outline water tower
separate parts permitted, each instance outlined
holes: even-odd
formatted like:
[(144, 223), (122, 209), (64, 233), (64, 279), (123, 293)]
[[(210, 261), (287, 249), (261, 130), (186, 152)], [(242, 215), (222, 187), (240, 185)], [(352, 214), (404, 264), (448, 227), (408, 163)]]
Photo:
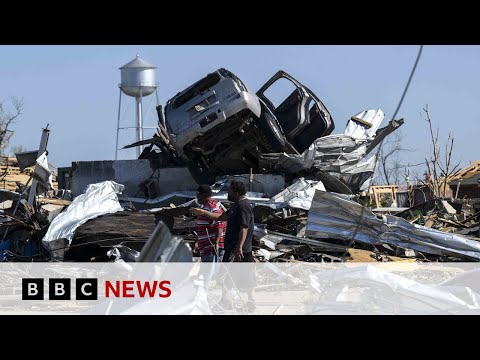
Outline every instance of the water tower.
[[(137, 54), (135, 59), (119, 68), (121, 71), (121, 83), (119, 84), (120, 92), (118, 114), (117, 133), (115, 159), (117, 161), (119, 129), (136, 129), (136, 140), (139, 141), (143, 140), (143, 131), (146, 127), (143, 127), (143, 116), (142, 99), (145, 97), (151, 95), (154, 91), (156, 95), (157, 105), (159, 105), (158, 95), (157, 91), (156, 72), (157, 67), (140, 58), (138, 54)], [(136, 118), (135, 127), (124, 127), (120, 128), (120, 116), (122, 93), (128, 96), (135, 98), (136, 106)], [(141, 152), (143, 147), (139, 146), (137, 149), (137, 159)], [(148, 127), (149, 128), (156, 129), (156, 127)]]

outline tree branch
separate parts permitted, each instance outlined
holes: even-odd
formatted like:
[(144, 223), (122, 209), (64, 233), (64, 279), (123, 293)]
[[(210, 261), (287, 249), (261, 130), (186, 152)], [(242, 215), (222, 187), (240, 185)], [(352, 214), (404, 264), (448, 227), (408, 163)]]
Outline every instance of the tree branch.
[(4, 105), (0, 102), (0, 154), (3, 154), (4, 150), (8, 145), (13, 135), (14, 131), (10, 127), (14, 124), (16, 119), (22, 114), (23, 108), (23, 99), (14, 98), (12, 98), (12, 103), (14, 108), (14, 112), (6, 112)]

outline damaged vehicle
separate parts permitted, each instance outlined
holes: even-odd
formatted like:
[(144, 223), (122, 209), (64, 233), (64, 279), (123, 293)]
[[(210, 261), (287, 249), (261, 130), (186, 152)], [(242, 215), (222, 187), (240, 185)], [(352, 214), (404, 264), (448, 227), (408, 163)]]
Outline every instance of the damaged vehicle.
[[(290, 149), (295, 153), (303, 153), (318, 138), (331, 134), (334, 129), (334, 122), (329, 112), (325, 106), (312, 91), (282, 70), (279, 70), (271, 79), (267, 81), (257, 93), (257, 95), (268, 108), (268, 114), (273, 114), (275, 118), (280, 124), (287, 141), (290, 145)], [(275, 106), (271, 98), (267, 97), (265, 93), (281, 83), (287, 82), (293, 90), (288, 97), (284, 99), (280, 96), (279, 106)]]
[[(251, 168), (254, 173), (264, 172), (258, 162), (262, 153), (278, 153), (299, 154), (309, 147), (315, 139), (330, 134), (334, 128), (333, 119), (323, 103), (306, 87), (283, 71), (277, 72), (257, 93), (253, 93), (240, 79), (228, 70), (221, 68), (198, 81), (169, 100), (165, 108), (165, 120), (170, 140), (180, 157), (186, 160), (193, 177), (199, 182), (213, 183), (215, 176), (248, 173)], [(277, 102), (268, 97), (265, 93), (280, 80), (288, 81), (294, 89), (290, 94)]]

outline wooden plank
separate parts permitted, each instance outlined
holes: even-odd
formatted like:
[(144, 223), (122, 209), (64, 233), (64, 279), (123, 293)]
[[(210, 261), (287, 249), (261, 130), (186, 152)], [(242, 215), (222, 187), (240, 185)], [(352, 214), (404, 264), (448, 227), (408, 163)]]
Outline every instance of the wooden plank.
[[(409, 223), (414, 223), (421, 218), (421, 215), (417, 215), (414, 219), (410, 220), (409, 219)], [(432, 222), (433, 224), (433, 221)]]
[(52, 198), (54, 199), (46, 198), (41, 198), (37, 201), (41, 204), (45, 204), (62, 205), (67, 206), (71, 204), (73, 202), (68, 200), (62, 199), (58, 199)]
[(430, 219), (428, 219), (425, 223), (424, 227), (425, 225), (425, 227), (430, 228), (434, 225), (434, 220)]
[[(372, 251), (360, 249), (350, 248), (349, 250), (348, 248), (349, 257), (347, 257), (346, 262), (362, 262), (360, 263), (369, 262), (378, 262), (375, 258), (375, 253), (372, 252)], [(389, 256), (386, 256), (392, 261), (402, 261), (411, 262), (415, 261), (415, 259), (411, 260), (412, 259), (405, 259), (400, 257), (387, 255)]]
[(366, 121), (355, 116), (353, 116), (352, 115), (351, 120), (361, 124), (368, 127), (369, 128), (373, 127), (372, 126), (372, 124)]
[(445, 223), (450, 224), (456, 227), (463, 227), (463, 224), (453, 221), (439, 217), (437, 218), (440, 222), (441, 221)]
[(6, 166), (0, 166), (0, 174), (2, 174), (6, 172), (9, 175), (17, 175), (21, 173), (20, 169), (18, 167)]

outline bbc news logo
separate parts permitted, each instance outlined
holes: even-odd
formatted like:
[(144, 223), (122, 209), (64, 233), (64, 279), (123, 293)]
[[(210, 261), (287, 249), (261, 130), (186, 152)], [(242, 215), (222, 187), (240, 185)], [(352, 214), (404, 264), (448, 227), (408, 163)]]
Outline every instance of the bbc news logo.
[[(118, 281), (113, 282), (109, 281), (105, 281), (104, 294), (106, 298), (114, 297), (119, 298), (143, 298), (147, 297), (154, 298), (167, 298), (171, 296), (170, 281), (166, 280), (158, 281), (138, 281), (130, 280)], [(45, 300), (45, 279), (41, 278), (22, 278), (22, 300)], [(50, 278), (48, 281), (48, 300), (72, 300), (71, 295), (71, 279), (65, 278)], [(94, 278), (77, 278), (75, 281), (75, 300), (98, 300), (98, 279)]]
[[(71, 279), (65, 278), (50, 278), (48, 281), (48, 300), (71, 300)], [(75, 300), (98, 300), (98, 279), (94, 278), (77, 278), (75, 281), (76, 289)], [(44, 287), (45, 279), (41, 278), (22, 278), (22, 300), (44, 300)]]

